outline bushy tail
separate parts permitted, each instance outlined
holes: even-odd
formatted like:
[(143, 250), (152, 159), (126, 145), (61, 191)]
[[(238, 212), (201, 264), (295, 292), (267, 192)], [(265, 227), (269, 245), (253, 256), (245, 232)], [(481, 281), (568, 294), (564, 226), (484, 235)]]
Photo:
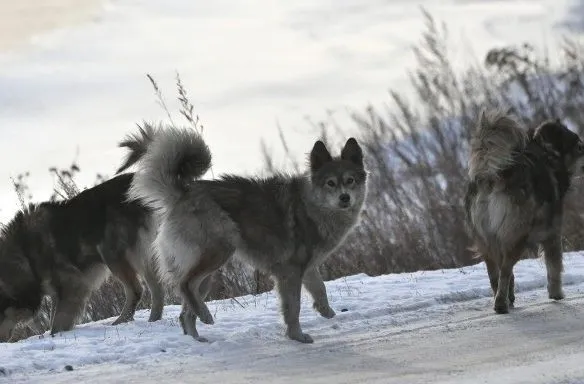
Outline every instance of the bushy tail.
[(175, 128), (170, 127), (158, 127), (150, 131), (145, 130), (138, 135), (131, 136), (121, 144), (134, 150), (128, 157), (121, 169), (138, 162), (138, 167), (128, 194), (131, 199), (139, 200), (143, 203), (153, 208), (166, 210), (175, 205), (187, 190), (187, 186), (191, 181), (204, 175), (211, 166), (211, 153), (201, 136), (191, 129), (185, 128)]
[(120, 168), (115, 172), (118, 174), (124, 171), (139, 161), (146, 152), (150, 143), (152, 142), (158, 128), (144, 121), (143, 126), (138, 125), (139, 132), (130, 134), (117, 146), (129, 149), (129, 152), (126, 156)]
[(489, 178), (496, 177), (499, 172), (513, 164), (515, 152), (526, 146), (528, 136), (526, 130), (522, 129), (519, 123), (510, 116), (499, 111), (492, 111), (488, 112), (482, 111), (477, 128), (471, 140), (471, 149), (469, 165), (469, 175), (472, 181), (478, 178)]

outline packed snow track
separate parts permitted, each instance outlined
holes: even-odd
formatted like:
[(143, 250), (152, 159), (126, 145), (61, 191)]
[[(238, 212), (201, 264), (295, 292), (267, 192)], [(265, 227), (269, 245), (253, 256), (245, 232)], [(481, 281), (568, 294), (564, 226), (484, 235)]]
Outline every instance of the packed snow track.
[[(484, 264), (460, 269), (371, 277), (359, 275), (327, 283), (332, 305), (338, 313), (333, 320), (322, 319), (311, 310), (309, 298), (304, 298), (301, 319), (305, 329), (316, 339), (314, 344), (306, 345), (286, 340), (278, 318), (277, 301), (272, 293), (257, 297), (248, 296), (238, 299), (242, 306), (229, 300), (209, 303), (215, 309), (216, 325), (200, 327), (200, 332), (212, 341), (201, 344), (181, 334), (176, 322), (178, 307), (166, 306), (165, 319), (154, 324), (146, 323), (147, 311), (141, 312), (134, 323), (113, 327), (106, 321), (82, 325), (75, 330), (52, 339), (35, 337), (10, 345), (0, 346), (0, 363), (10, 383), (177, 383), (181, 382), (250, 383), (531, 383), (584, 383), (584, 258), (581, 253), (566, 254), (565, 290), (567, 298), (560, 302), (548, 301), (545, 286), (545, 270), (541, 260), (524, 260), (516, 266), (517, 296), (516, 307), (509, 315), (496, 315), (493, 311)], [(73, 371), (64, 370), (69, 364)]]

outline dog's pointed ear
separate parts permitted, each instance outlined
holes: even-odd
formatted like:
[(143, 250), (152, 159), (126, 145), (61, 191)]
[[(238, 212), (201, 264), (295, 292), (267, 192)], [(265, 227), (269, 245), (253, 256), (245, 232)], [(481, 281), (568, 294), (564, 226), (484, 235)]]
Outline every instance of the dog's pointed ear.
[(332, 161), (332, 157), (323, 142), (319, 140), (314, 145), (310, 155), (310, 166), (312, 171), (314, 172), (321, 168), (325, 163)]
[(478, 123), (475, 128), (475, 129), (477, 132), (481, 130), (482, 129), (484, 124), (487, 120), (487, 112), (485, 108), (482, 108), (479, 113), (478, 119)]
[(565, 137), (562, 130), (563, 125), (555, 120), (550, 120), (543, 123), (535, 129), (535, 132), (533, 137), (536, 142), (545, 149), (554, 153), (559, 154), (564, 146), (563, 137)]
[(341, 159), (349, 161), (363, 168), (363, 153), (361, 148), (357, 142), (355, 138), (349, 138), (346, 143), (341, 153)]

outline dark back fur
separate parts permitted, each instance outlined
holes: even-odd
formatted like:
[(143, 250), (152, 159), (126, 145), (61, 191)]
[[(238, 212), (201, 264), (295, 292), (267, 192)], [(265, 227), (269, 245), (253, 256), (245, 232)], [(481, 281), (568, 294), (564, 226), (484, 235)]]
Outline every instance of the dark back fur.
[[(97, 186), (80, 193), (72, 199), (61, 202), (52, 202), (42, 203), (40, 207), (47, 210), (49, 227), (54, 238), (57, 251), (65, 256), (71, 261), (76, 261), (81, 269), (96, 260), (94, 255), (84, 255), (81, 248), (84, 244), (94, 246), (102, 241), (107, 226), (116, 223), (122, 228), (130, 226), (137, 228), (145, 226), (149, 210), (137, 202), (127, 200), (126, 194), (134, 175), (129, 173), (117, 176)], [(128, 246), (133, 246), (137, 241), (137, 231), (120, 231), (119, 235), (124, 237), (118, 243)]]
[(2, 228), (0, 244), (0, 316), (8, 307), (20, 307), (35, 310), (41, 306), (42, 295), (41, 279), (29, 257), (33, 253), (45, 252), (42, 240), (42, 235), (36, 230), (29, 230), (37, 212), (37, 206), (31, 205), (27, 208), (18, 212), (8, 224)]
[[(37, 311), (43, 295), (42, 274), (55, 269), (70, 266), (82, 271), (91, 266), (102, 261), (95, 247), (103, 240), (107, 226), (113, 222), (118, 222), (135, 229), (144, 226), (149, 211), (137, 202), (127, 202), (125, 196), (134, 174), (123, 174), (85, 191), (70, 199), (62, 202), (46, 202), (36, 205), (31, 205), (28, 209), (18, 212), (11, 222), (2, 229), (0, 241), (0, 315), (9, 306)], [(120, 231), (120, 243), (131, 246), (136, 242), (136, 230)]]
[[(512, 229), (518, 236), (524, 233), (533, 246), (544, 238), (560, 231), (563, 203), (565, 197), (570, 187), (573, 174), (580, 171), (579, 159), (584, 155), (584, 147), (578, 136), (558, 121), (548, 121), (536, 128), (528, 131), (528, 138), (524, 147), (513, 151), (511, 165), (503, 168), (493, 177), (470, 179), (465, 199), (465, 209), (468, 222), (475, 237), (481, 238), (483, 243), (489, 243), (489, 239), (501, 241), (501, 237), (513, 237), (513, 234), (499, 232), (500, 227), (487, 230), (484, 220), (494, 216), (494, 212), (488, 212), (487, 204), (475, 205), (482, 195), (484, 200), (489, 196), (506, 196), (510, 204), (518, 209), (513, 215), (507, 210), (510, 217), (506, 221), (514, 220), (525, 225)], [(501, 222), (501, 226), (505, 227), (505, 222)], [(512, 231), (507, 226), (507, 232)]]

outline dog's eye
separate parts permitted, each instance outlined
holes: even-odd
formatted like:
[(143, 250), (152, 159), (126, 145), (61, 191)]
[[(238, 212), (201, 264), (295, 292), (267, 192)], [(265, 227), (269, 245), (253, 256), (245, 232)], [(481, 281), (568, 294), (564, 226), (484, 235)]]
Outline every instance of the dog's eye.
[(350, 177), (346, 179), (346, 184), (349, 185), (353, 184), (354, 183), (354, 179), (351, 177)]
[(328, 180), (327, 183), (327, 185), (331, 187), (335, 187), (336, 183), (332, 180)]

